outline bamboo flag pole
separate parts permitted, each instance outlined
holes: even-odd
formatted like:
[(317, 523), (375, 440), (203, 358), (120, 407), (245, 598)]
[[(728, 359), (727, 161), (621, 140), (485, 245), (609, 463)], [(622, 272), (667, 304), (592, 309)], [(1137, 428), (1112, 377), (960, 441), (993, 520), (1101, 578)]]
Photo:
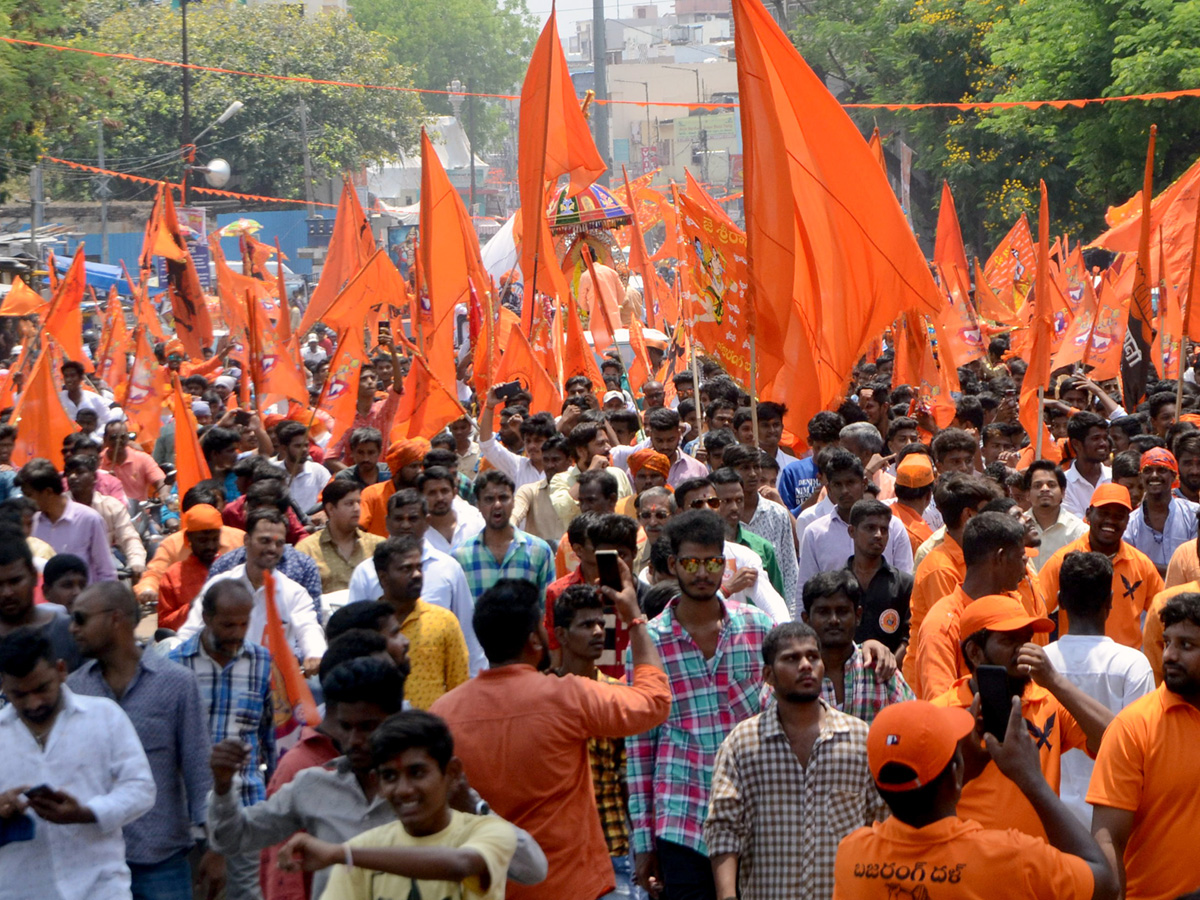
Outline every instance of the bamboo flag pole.
[(757, 449), (760, 445), (759, 440), (758, 397), (756, 347), (756, 335), (752, 332), (749, 337), (750, 349), (750, 374), (751, 402), (750, 407), (751, 411), (754, 445)]

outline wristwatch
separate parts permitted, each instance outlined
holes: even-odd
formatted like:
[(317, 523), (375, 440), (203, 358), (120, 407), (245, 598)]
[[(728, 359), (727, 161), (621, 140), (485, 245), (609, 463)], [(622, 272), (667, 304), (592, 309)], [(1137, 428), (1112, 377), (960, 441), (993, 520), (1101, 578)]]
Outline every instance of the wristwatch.
[(489, 805), (486, 800), (480, 798), (475, 806), (475, 814), (481, 816), (489, 815), (491, 811)]

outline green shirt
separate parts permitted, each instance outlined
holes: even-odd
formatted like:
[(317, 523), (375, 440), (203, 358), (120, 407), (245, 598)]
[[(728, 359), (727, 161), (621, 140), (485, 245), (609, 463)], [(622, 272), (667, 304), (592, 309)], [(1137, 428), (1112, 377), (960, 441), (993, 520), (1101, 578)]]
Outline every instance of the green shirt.
[(770, 543), (765, 539), (747, 529), (744, 524), (739, 523), (737, 536), (734, 542), (756, 552), (762, 560), (764, 569), (773, 587), (780, 595), (784, 597), (784, 586), (782, 573), (777, 561), (774, 549)]

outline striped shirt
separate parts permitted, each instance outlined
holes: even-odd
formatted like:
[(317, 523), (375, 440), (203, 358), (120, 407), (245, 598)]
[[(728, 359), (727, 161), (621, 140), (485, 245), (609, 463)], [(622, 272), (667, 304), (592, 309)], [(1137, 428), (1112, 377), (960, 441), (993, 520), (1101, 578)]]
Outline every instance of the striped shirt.
[(498, 562), (485, 542), (486, 530), (482, 531), (464, 543), (451, 554), (463, 569), (473, 598), (477, 601), (482, 594), (502, 578), (527, 580), (535, 584), (543, 598), (546, 588), (554, 577), (554, 552), (546, 542), (514, 527), (512, 539), (502, 561)]
[(898, 670), (884, 683), (877, 682), (874, 669), (865, 667), (861, 647), (855, 643), (853, 653), (843, 666), (843, 702), (839, 705), (836, 700), (836, 694), (833, 682), (827, 673), (822, 684), (823, 699), (833, 708), (870, 724), (874, 718), (885, 706), (915, 699), (915, 695)]
[[(676, 619), (677, 598), (647, 627), (663, 662), (671, 692), (671, 709), (665, 724), (627, 740), (627, 781), (635, 853), (650, 852), (657, 837), (707, 854), (702, 831), (706, 813), (712, 769), (718, 748), (736, 724), (759, 713), (762, 707), (762, 642), (774, 623), (764, 611), (733, 601), (722, 601), (725, 615), (715, 654), (709, 660)], [(626, 652), (627, 677), (632, 680), (632, 653)]]
[(271, 685), (272, 658), (270, 652), (260, 645), (244, 642), (241, 651), (228, 665), (222, 667), (211, 658), (201, 643), (202, 632), (194, 635), (170, 653), (169, 658), (193, 671), (199, 683), (203, 712), (207, 714), (210, 739), (215, 744), (230, 738), (242, 740), (250, 749), (248, 760), (241, 773), (240, 795), (243, 805), (250, 806), (266, 799), (264, 766), (268, 777), (275, 764), (276, 754)]
[(783, 728), (774, 702), (762, 713), (736, 725), (716, 756), (710, 803), (704, 831), (710, 854), (733, 853), (739, 856), (738, 884), (740, 900), (829, 900), (833, 894), (834, 865), (838, 844), (846, 835), (881, 818), (886, 809), (877, 792), (867, 764), (867, 725), (826, 705), (825, 717), (806, 766), (800, 763)]

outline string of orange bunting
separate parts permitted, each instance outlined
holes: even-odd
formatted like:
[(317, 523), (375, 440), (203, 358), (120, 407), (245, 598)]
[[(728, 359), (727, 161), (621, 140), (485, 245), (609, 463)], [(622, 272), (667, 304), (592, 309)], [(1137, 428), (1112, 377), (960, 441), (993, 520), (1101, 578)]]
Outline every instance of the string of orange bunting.
[[(3, 36), (0, 40), (11, 44), (119, 60), (172, 67), (210, 73), (327, 86), (448, 96), (452, 93), (456, 96), (519, 101), (520, 95), (473, 92), (452, 92), (445, 90), (375, 84), (240, 70), (95, 50)], [(963, 111), (1054, 108), (1060, 110), (1070, 107), (1079, 108), (1091, 105), (1131, 102), (1168, 101), (1200, 97), (1200, 88), (1092, 98), (957, 102), (885, 103), (842, 103), (843, 108), (893, 111), (939, 109)], [(720, 109), (738, 109), (741, 104), (735, 103), (596, 99), (595, 104), (713, 110)]]

